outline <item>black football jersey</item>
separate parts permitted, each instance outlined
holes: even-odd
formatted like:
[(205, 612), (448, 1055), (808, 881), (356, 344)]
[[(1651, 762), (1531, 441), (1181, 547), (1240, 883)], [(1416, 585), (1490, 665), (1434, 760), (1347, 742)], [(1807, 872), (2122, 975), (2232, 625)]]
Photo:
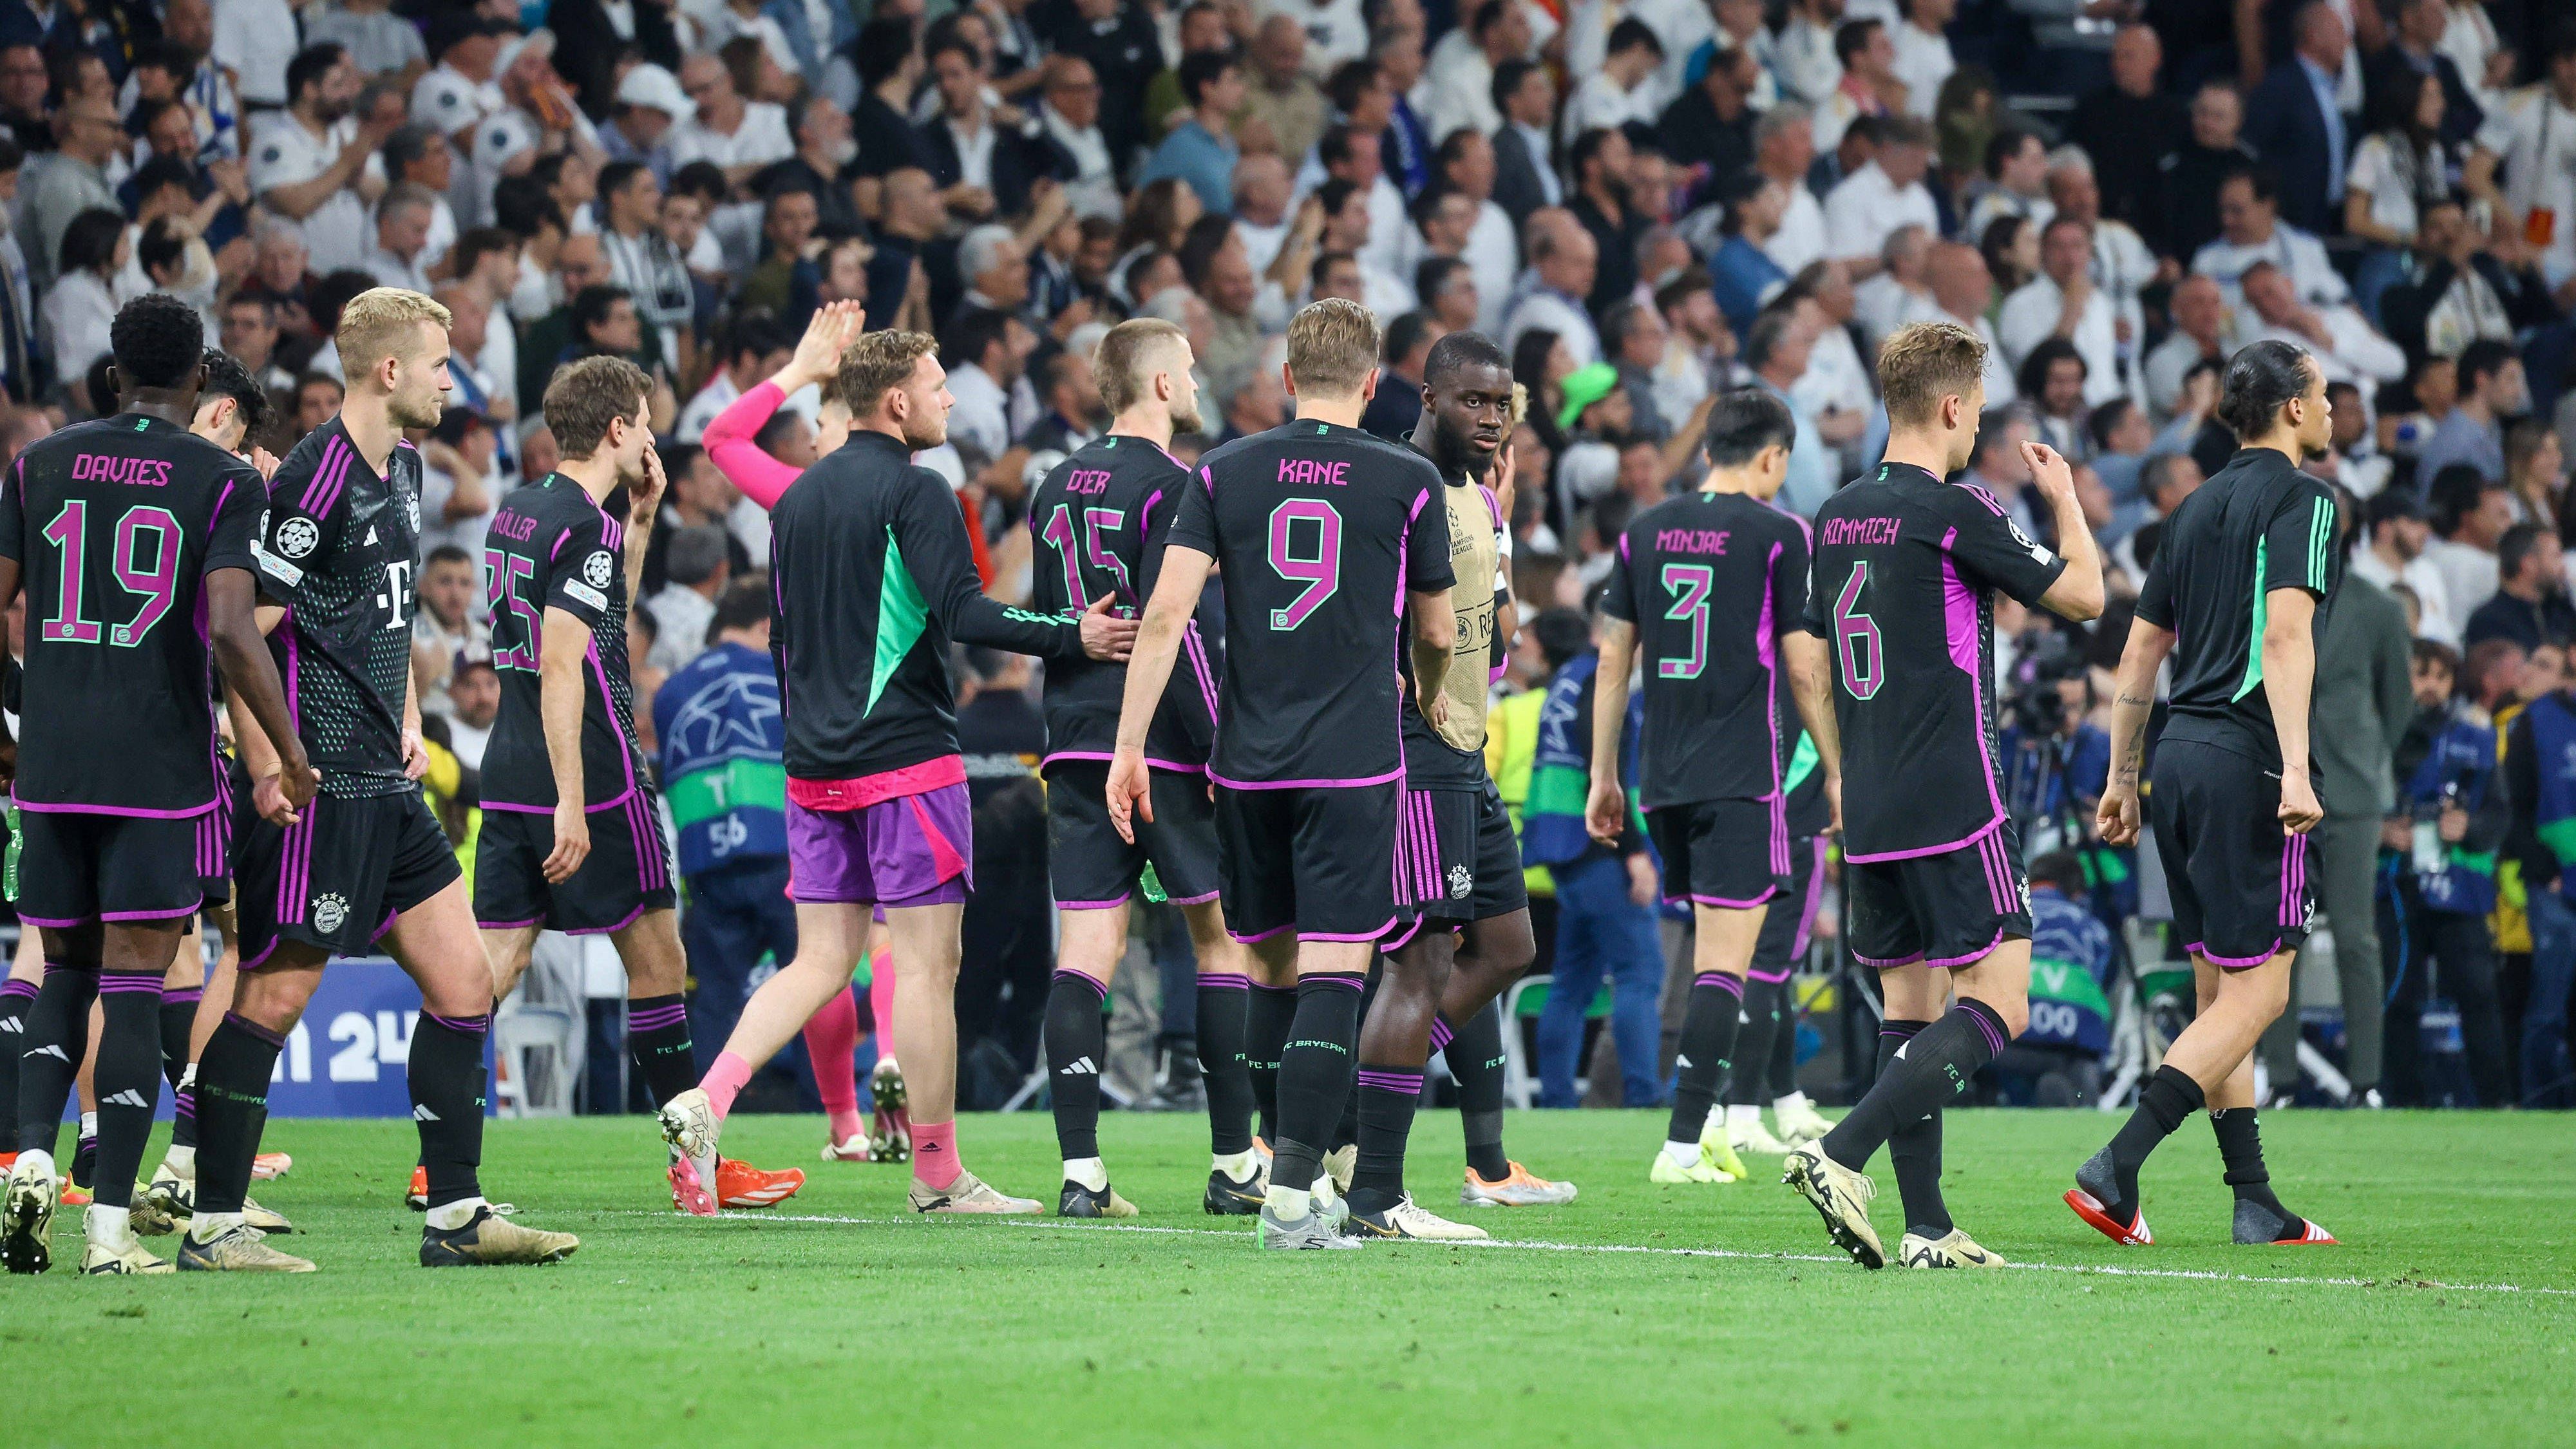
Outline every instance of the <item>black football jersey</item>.
[(1220, 726), (1211, 772), (1220, 782), (1249, 787), (1358, 785), (1401, 777), (1399, 650), (1406, 592), (1443, 590), (1455, 584), (1442, 481), (1427, 457), (1354, 428), (1301, 419), (1218, 447), (1203, 458), (1195, 487), (1187, 488), (1167, 541), (1214, 557), (1224, 582), (1227, 665), (1220, 687)]
[(269, 482), (267, 515), (255, 551), (262, 592), (288, 612), (269, 638), (301, 737), (326, 793), (346, 799), (398, 793), (415, 788), (404, 776), (401, 731), (408, 688), (422, 463), (411, 443), (397, 442), (381, 477), (365, 462), (338, 415), (299, 442)]
[(1411, 644), (1412, 614), (1407, 611), (1407, 640), (1398, 660), (1406, 690), (1406, 706), (1400, 711), (1408, 788), (1481, 790), (1488, 777), (1484, 754), (1490, 688), (1508, 649), (1497, 628), (1509, 593), (1503, 577), (1505, 530), (1498, 502), (1489, 487), (1465, 474), (1443, 472), (1438, 502), (1446, 514), (1454, 585), (1451, 596), (1455, 638), (1449, 674), (1435, 686), (1449, 696), (1446, 723), (1436, 729), (1415, 703), (1425, 691), (1413, 675)]
[(221, 786), (203, 579), (217, 569), (249, 570), (264, 492), (255, 468), (173, 423), (132, 413), (72, 426), (32, 443), (0, 479), (0, 555), (19, 561), (27, 610), (16, 801), (30, 810), (165, 816), (193, 815), (216, 804)]
[(2279, 770), (2279, 743), (2263, 676), (2261, 645), (2271, 591), (2304, 589), (2320, 602), (2313, 638), (2323, 638), (2325, 609), (2341, 575), (2335, 502), (2328, 488), (2272, 449), (2243, 449), (2168, 517), (2137, 604), (2137, 617), (2176, 634), (2168, 715), (2161, 738), (2212, 743)]
[(484, 807), (549, 812), (559, 800), (541, 720), (541, 667), (546, 611), (560, 608), (590, 629), (581, 738), (585, 805), (592, 810), (622, 803), (647, 775), (635, 729), (627, 641), (628, 600), (624, 564), (625, 525), (594, 503), (581, 485), (559, 473), (510, 493), (487, 529), (484, 562), (494, 664), (503, 693), (481, 769)]
[(1991, 495), (1972, 485), (1952, 485), (1908, 463), (1884, 463), (1831, 497), (1816, 517), (1806, 627), (1828, 643), (1843, 758), (1846, 858), (1861, 862), (1935, 853), (1977, 840), (2005, 817), (1998, 782), (1991, 595), (1998, 589), (2034, 608), (2065, 567), (2064, 558), (2026, 536)]
[[(1034, 606), (1043, 614), (1080, 614), (1094, 600), (1110, 594), (1120, 615), (1134, 618), (1154, 588), (1169, 531), (1191, 476), (1170, 454), (1143, 437), (1103, 436), (1084, 446), (1048, 473), (1030, 499), (1028, 521), (1033, 537), (1032, 588)], [(1181, 651), (1145, 743), (1147, 756), (1159, 768), (1204, 769), (1212, 747), (1222, 658), (1217, 599), (1211, 590), (1184, 634)], [(1045, 667), (1043, 706), (1047, 731), (1046, 759), (1107, 759), (1113, 754), (1127, 666), (1083, 657), (1051, 659)]]
[(1809, 558), (1805, 525), (1748, 494), (1694, 492), (1666, 500), (1635, 516), (1618, 540), (1602, 606), (1607, 614), (1635, 625), (1644, 715), (1639, 803), (1645, 808), (1720, 799), (1769, 799), (1779, 793), (1796, 728), (1794, 713), (1784, 720), (1779, 707), (1784, 666), (1779, 637), (1803, 626)]
[(873, 776), (959, 753), (948, 658), (952, 641), (1062, 659), (1082, 653), (1078, 620), (1006, 606), (982, 593), (958, 504), (939, 474), (915, 465), (901, 440), (862, 429), (803, 474), (772, 511), (773, 656), (778, 663), (785, 728), (784, 764), (791, 779), (838, 782)]

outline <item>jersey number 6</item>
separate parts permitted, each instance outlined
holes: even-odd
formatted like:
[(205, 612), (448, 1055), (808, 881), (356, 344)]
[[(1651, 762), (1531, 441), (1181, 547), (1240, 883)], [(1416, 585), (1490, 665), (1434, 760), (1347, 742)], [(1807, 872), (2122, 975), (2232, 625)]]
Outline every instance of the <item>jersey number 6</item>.
[(1881, 634), (1873, 619), (1856, 608), (1869, 574), (1868, 562), (1857, 562), (1834, 606), (1834, 634), (1844, 685), (1853, 698), (1865, 700), (1874, 696), (1885, 680)]

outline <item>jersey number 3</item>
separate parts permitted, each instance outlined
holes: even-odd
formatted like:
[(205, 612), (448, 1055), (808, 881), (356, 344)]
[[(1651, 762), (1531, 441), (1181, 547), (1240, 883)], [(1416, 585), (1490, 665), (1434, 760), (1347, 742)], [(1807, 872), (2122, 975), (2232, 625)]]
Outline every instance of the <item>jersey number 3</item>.
[[(115, 526), (111, 568), (119, 585), (145, 601), (128, 622), (109, 628), (82, 615), (88, 502), (70, 499), (41, 536), (60, 550), (59, 593), (55, 616), (41, 625), (41, 637), (49, 643), (98, 644), (103, 637), (114, 647), (138, 646), (174, 603), (183, 529), (173, 514), (157, 506), (138, 506), (125, 511)], [(142, 563), (147, 532), (152, 537), (150, 566)]]
[(1674, 596), (1665, 618), (1672, 621), (1687, 621), (1690, 627), (1690, 651), (1685, 658), (1664, 658), (1656, 661), (1657, 676), (1668, 679), (1695, 679), (1703, 672), (1707, 659), (1709, 601), (1713, 588), (1713, 567), (1706, 565), (1667, 564), (1661, 569), (1661, 585)]
[(1857, 562), (1833, 609), (1835, 644), (1845, 687), (1854, 698), (1865, 700), (1875, 696), (1885, 679), (1881, 634), (1873, 619), (1856, 608), (1869, 575), (1869, 563)]

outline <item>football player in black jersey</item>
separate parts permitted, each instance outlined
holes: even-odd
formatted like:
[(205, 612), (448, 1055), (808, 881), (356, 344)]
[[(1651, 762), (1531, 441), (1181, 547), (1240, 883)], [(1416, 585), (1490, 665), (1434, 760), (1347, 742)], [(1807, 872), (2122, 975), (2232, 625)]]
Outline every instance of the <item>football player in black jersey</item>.
[(275, 1059), (332, 957), (369, 950), (379, 938), (423, 991), (407, 1069), (428, 1193), (419, 1261), (428, 1266), (557, 1261), (579, 1246), (573, 1235), (534, 1230), (493, 1212), (477, 1181), (486, 1101), (483, 1059), (493, 999), (492, 976), (454, 854), (416, 783), (428, 766), (409, 660), (422, 460), (401, 431), (436, 425), (449, 387), (447, 309), (414, 291), (375, 287), (344, 308), (335, 337), (348, 381), (342, 411), (296, 446), (270, 483), (268, 515), (256, 553), (264, 599), (260, 617), (285, 676), (295, 730), (323, 776), (311, 809), (281, 825), (267, 805), (275, 788), (272, 734), (234, 722), (261, 816), (243, 835), (236, 870), (243, 958), (232, 1007), (202, 1053), (197, 1088), (200, 1138), (198, 1196), (182, 1267), (308, 1272), (313, 1265), (268, 1248), (241, 1218)]
[(2139, 1209), (2137, 1177), (2144, 1160), (2193, 1110), (2208, 1108), (2234, 1196), (2232, 1235), (2237, 1244), (2333, 1244), (2329, 1232), (2285, 1208), (2271, 1190), (2257, 1131), (2251, 1048), (2287, 1005), (2293, 964), (2314, 910), (2306, 836), (2322, 816), (2312, 777), (2310, 718), (2317, 638), (2342, 565), (2343, 525), (2330, 489), (2298, 466), (2328, 449), (2333, 429), (2323, 370), (2305, 349), (2274, 339), (2239, 349), (2223, 372), (2218, 416), (2237, 436), (2241, 448), (2166, 520), (2118, 669), (2112, 730), (2112, 774), (2096, 816), (2103, 840), (2121, 846), (2139, 837), (2142, 758), (2159, 669), (2173, 658), (2169, 711), (2158, 741), (2148, 813), (2172, 895), (2174, 925), (2192, 960), (2199, 1008), (2142, 1091), (2133, 1115), (2108, 1145), (2079, 1168), (2065, 1199), (2082, 1220), (2122, 1244), (2155, 1241)]
[(1881, 1072), (1865, 1097), (1830, 1133), (1790, 1154), (1784, 1181), (1809, 1199), (1836, 1244), (1873, 1270), (1887, 1261), (1866, 1209), (1875, 1187), (1860, 1170), (1883, 1144), (1889, 1148), (1907, 1218), (1901, 1259), (1912, 1267), (1990, 1267), (2001, 1262), (1952, 1224), (1940, 1194), (1939, 1110), (2026, 1025), (2031, 933), (2019, 841), (1996, 786), (1993, 593), (2081, 622), (2098, 616), (2104, 603), (2100, 561), (2065, 460), (2043, 445), (2021, 446), (2052, 519), (2056, 548), (2028, 538), (1997, 499), (1971, 484), (1944, 481), (1970, 461), (1979, 428), (1986, 344), (1954, 323), (1921, 323), (1899, 329), (1880, 350), (1879, 372), (1892, 432), (1880, 465), (1835, 494), (1817, 514), (1805, 629), (1825, 639), (1825, 668), (1796, 670), (1800, 712), (1819, 748), (1843, 832), (1852, 953), (1882, 973)]
[(1782, 675), (1823, 668), (1823, 642), (1804, 632), (1809, 552), (1806, 524), (1770, 504), (1785, 480), (1796, 424), (1787, 404), (1767, 389), (1749, 388), (1719, 394), (1709, 414), (1705, 444), (1711, 469), (1697, 490), (1644, 509), (1618, 538), (1603, 608), (1587, 825), (1595, 838), (1614, 844), (1626, 827), (1631, 802), (1619, 774), (1631, 659), (1642, 669), (1644, 716), (1637, 800), (1661, 855), (1665, 901), (1692, 911), (1694, 976), (1676, 1058), (1678, 1079), (1665, 1142), (1649, 1171), (1657, 1183), (1720, 1183), (1747, 1175), (1724, 1132), (1708, 1131), (1710, 1112), (1734, 1057), (1751, 964), (1769, 915), (1793, 895), (1796, 869), (1786, 783), (1793, 732), (1779, 711)]
[[(658, 1106), (696, 1085), (697, 1071), (685, 1001), (686, 975), (658, 796), (635, 731), (625, 625), (665, 480), (649, 423), (652, 383), (640, 368), (618, 356), (584, 358), (556, 370), (543, 399), (545, 418), (564, 456), (556, 471), (511, 493), (485, 532), (493, 659), (504, 692), (481, 768), (483, 818), (474, 879), (475, 911), (492, 964), (496, 1002), (516, 987), (540, 930), (609, 935), (628, 976), (627, 1041), (631, 1062)], [(719, 1162), (716, 1195), (728, 1207), (766, 1207), (792, 1195), (805, 1181), (801, 1170), (768, 1173), (728, 1158)], [(608, 512), (611, 496), (626, 500), (622, 517)]]
[[(134, 1239), (133, 1189), (161, 1080), (160, 996), (181, 939), (205, 901), (201, 880), (222, 870), (208, 826), (223, 805), (210, 666), (216, 658), (249, 713), (282, 730), (291, 705), (258, 635), (251, 562), (262, 491), (251, 466), (188, 432), (204, 377), (202, 320), (188, 305), (153, 293), (125, 305), (112, 324), (109, 382), (122, 397), (123, 412), (55, 433), (23, 451), (0, 485), (0, 601), (30, 586), (21, 733), (6, 759), (21, 817), (19, 916), (44, 934), (45, 981), (23, 1017), (16, 1146), (0, 1231), (0, 1258), (13, 1273), (43, 1272), (59, 1185), (52, 1157), (60, 1118), (89, 1045), (92, 1003), (104, 1007), (97, 1057), (99, 1144), (82, 1271), (99, 1275), (173, 1272)], [(315, 778), (302, 750), (290, 740), (281, 758), (276, 792), (289, 811), (310, 800)]]
[(1221, 886), (1229, 932), (1254, 944), (1276, 980), (1294, 972), (1299, 993), (1276, 1083), (1279, 1137), (1256, 1240), (1263, 1248), (1326, 1249), (1357, 1246), (1318, 1205), (1314, 1180), (1351, 1088), (1361, 990), (1377, 944), (1410, 925), (1401, 710), (1422, 708), (1435, 728), (1448, 714), (1445, 690), (1406, 702), (1398, 677), (1399, 611), (1411, 606), (1414, 679), (1445, 679), (1456, 634), (1444, 483), (1428, 459), (1362, 432), (1356, 424), (1377, 383), (1378, 327), (1357, 303), (1325, 298), (1300, 311), (1289, 326), (1284, 379), (1298, 406), (1293, 422), (1212, 450), (1184, 494), (1129, 669), (1106, 791), (1111, 818), (1126, 840), (1155, 813), (1145, 744), (1207, 577), (1222, 565), (1229, 665), (1220, 687), (1221, 725), (1211, 767), (1222, 851)]
[[(1421, 1207), (1404, 1188), (1403, 1162), (1429, 1050), (1444, 1049), (1457, 1075), (1470, 1160), (1460, 1199), (1467, 1205), (1550, 1205), (1573, 1200), (1574, 1185), (1537, 1178), (1502, 1152), (1499, 1074), (1483, 1070), (1501, 1046), (1485, 1009), (1526, 970), (1536, 953), (1517, 839), (1485, 762), (1487, 698), (1515, 627), (1505, 568), (1503, 494), (1512, 487), (1512, 461), (1504, 440), (1512, 424), (1513, 388), (1508, 357), (1479, 333), (1453, 331), (1431, 347), (1423, 371), (1422, 411), (1408, 444), (1437, 467), (1443, 486), (1433, 506), (1444, 515), (1456, 584), (1449, 597), (1456, 642), (1444, 677), (1407, 675), (1411, 695), (1446, 694), (1446, 719), (1436, 728), (1418, 706), (1402, 711), (1407, 821), (1415, 846), (1405, 861), (1421, 911), (1417, 929), (1384, 955), (1358, 1043), (1355, 1140), (1348, 1187), (1349, 1231), (1376, 1237), (1471, 1241), (1489, 1236), (1481, 1228), (1444, 1219)], [(1469, 1101), (1469, 1082), (1496, 1094), (1488, 1101)]]
[[(1148, 739), (1156, 775), (1156, 816), (1126, 842), (1111, 826), (1103, 792), (1125, 678), (1124, 664), (1080, 659), (1050, 660), (1044, 687), (1049, 868), (1059, 921), (1058, 961), (1046, 1008), (1045, 1048), (1064, 1175), (1057, 1212), (1068, 1217), (1128, 1217), (1137, 1209), (1111, 1188), (1098, 1143), (1100, 1072), (1106, 1061), (1104, 1000), (1128, 937), (1129, 901), (1147, 867), (1187, 922), (1197, 960), (1198, 1043), (1210, 1117), (1212, 1163), (1201, 1205), (1216, 1216), (1257, 1213), (1264, 1185), (1251, 1137), (1252, 1090), (1244, 1049), (1247, 1002), (1262, 964), (1227, 934), (1218, 895), (1218, 847), (1206, 766), (1214, 736), (1221, 622), (1204, 606), (1184, 634), (1185, 668), (1175, 669)], [(1034, 542), (1033, 603), (1042, 613), (1076, 612), (1103, 595), (1132, 616), (1155, 587), (1169, 528), (1192, 475), (1167, 452), (1173, 435), (1200, 427), (1193, 358), (1185, 332), (1167, 321), (1137, 318), (1114, 327), (1096, 349), (1094, 368), (1111, 427), (1049, 472), (1031, 497), (1028, 521)]]

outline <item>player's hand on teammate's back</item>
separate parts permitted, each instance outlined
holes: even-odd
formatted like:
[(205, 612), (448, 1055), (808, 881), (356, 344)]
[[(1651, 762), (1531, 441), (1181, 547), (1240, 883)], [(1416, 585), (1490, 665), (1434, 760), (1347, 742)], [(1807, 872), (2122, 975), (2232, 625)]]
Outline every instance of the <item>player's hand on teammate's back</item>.
[(1585, 818), (1588, 833), (1602, 844), (1615, 846), (1621, 835), (1627, 803), (1624, 792), (1615, 783), (1596, 780), (1588, 798)]
[(1107, 805), (1112, 822), (1123, 841), (1132, 844), (1135, 840), (1133, 818), (1138, 815), (1148, 822), (1154, 820), (1148, 770), (1140, 751), (1122, 748), (1114, 752), (1107, 778), (1106, 791)]
[(2306, 834), (2321, 821), (2323, 812), (2304, 767), (2286, 766), (2282, 773), (2281, 801), (2276, 813), (2285, 830), (2292, 834)]
[(1828, 834), (1838, 837), (1843, 833), (1844, 825), (1842, 798), (1842, 782), (1839, 774), (1828, 772), (1821, 785), (1829, 810)]
[(1422, 714), (1437, 732), (1445, 729), (1449, 715), (1449, 704), (1445, 690), (1436, 690), (1422, 697)]
[(591, 849), (585, 809), (580, 801), (561, 801), (554, 811), (554, 845), (542, 866), (544, 877), (550, 885), (561, 885), (579, 870)]
[(2019, 446), (2023, 459), (2044, 497), (2054, 500), (2072, 498), (2074, 487), (2071, 467), (2064, 458), (2047, 444), (2024, 440)]
[(2103, 794), (2096, 811), (2096, 828), (2102, 843), (2121, 847), (2134, 843), (2140, 834), (2141, 813), (2139, 800), (2135, 792), (2115, 787)]
[(254, 446), (250, 455), (250, 460), (264, 481), (271, 481), (280, 465), (280, 460), (264, 448)]
[(1137, 619), (1119, 617), (1109, 611), (1116, 595), (1108, 594), (1094, 601), (1085, 611), (1080, 622), (1081, 642), (1086, 655), (1095, 660), (1124, 663), (1130, 656), (1139, 626)]
[(416, 724), (406, 726), (402, 733), (401, 741), (405, 779), (415, 781), (422, 779), (428, 771), (431, 762), (420, 728)]

